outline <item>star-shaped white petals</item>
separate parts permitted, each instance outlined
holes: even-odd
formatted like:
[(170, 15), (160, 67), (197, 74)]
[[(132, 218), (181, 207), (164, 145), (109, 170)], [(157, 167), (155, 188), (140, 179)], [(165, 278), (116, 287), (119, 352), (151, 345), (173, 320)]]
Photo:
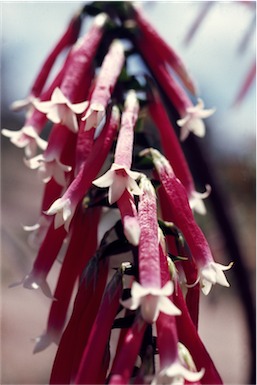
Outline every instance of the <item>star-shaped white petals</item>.
[(25, 154), (28, 158), (32, 157), (36, 154), (37, 148), (38, 147), (43, 150), (45, 150), (47, 146), (47, 142), (41, 138), (39, 136), (35, 130), (32, 126), (24, 126), (23, 128), (17, 131), (7, 130), (9, 129), (4, 129), (2, 130), (2, 134), (7, 137), (10, 138), (11, 143), (15, 145), (20, 148), (25, 148)]
[(200, 277), (200, 280), (203, 294), (208, 295), (212, 287), (212, 285), (219, 284), (223, 286), (227, 287), (231, 286), (227, 280), (223, 271), (229, 270), (232, 266), (234, 262), (232, 262), (227, 266), (211, 261), (210, 263), (201, 268), (199, 273)]
[(202, 193), (200, 193), (196, 191), (192, 191), (189, 198), (189, 202), (191, 209), (199, 214), (204, 215), (206, 214), (206, 209), (203, 199), (207, 198), (210, 195), (211, 191), (211, 187), (210, 185), (206, 185), (206, 191)]
[(181, 311), (172, 303), (168, 297), (173, 293), (174, 287), (171, 281), (167, 282), (162, 288), (153, 288), (145, 287), (141, 286), (138, 282), (134, 281), (131, 290), (131, 298), (124, 301), (122, 301), (122, 305), (127, 308), (131, 310), (136, 310), (140, 305), (142, 318), (147, 322), (152, 323), (156, 321), (158, 317), (160, 312), (171, 315), (180, 315)]
[(126, 188), (130, 192), (135, 195), (141, 195), (141, 190), (136, 182), (136, 180), (142, 175), (138, 172), (132, 171), (126, 167), (113, 163), (110, 169), (103, 175), (97, 179), (93, 181), (93, 184), (97, 186), (102, 188), (109, 187), (109, 194), (108, 192), (109, 203), (112, 204), (116, 202), (122, 195)]
[(48, 119), (54, 123), (62, 124), (68, 128), (73, 132), (78, 132), (78, 124), (76, 115), (84, 112), (89, 102), (84, 102), (73, 104), (68, 100), (62, 92), (60, 88), (56, 87), (52, 95), (50, 101), (41, 101), (35, 100), (34, 105), (40, 112), (45, 113)]
[(190, 382), (197, 382), (203, 377), (205, 370), (201, 368), (200, 372), (194, 372), (189, 370), (185, 367), (178, 361), (176, 361), (168, 367), (163, 369), (156, 375), (151, 383), (151, 385), (182, 385), (186, 382), (184, 381), (186, 380)]
[(186, 109), (186, 113), (185, 117), (182, 118), (177, 120), (177, 124), (181, 127), (180, 140), (183, 141), (187, 138), (190, 132), (193, 132), (196, 136), (203, 137), (205, 134), (205, 125), (202, 119), (206, 118), (210, 116), (215, 112), (215, 108), (209, 109), (204, 109), (204, 105), (203, 100), (199, 98), (196, 106), (189, 107)]
[(64, 224), (64, 227), (67, 232), (69, 230), (69, 226), (75, 212), (76, 206), (72, 205), (71, 200), (68, 198), (61, 197), (56, 200), (50, 207), (45, 214), (50, 215), (55, 215), (55, 220), (54, 224), (55, 228), (58, 228)]
[(24, 160), (25, 164), (31, 169), (38, 169), (41, 178), (44, 183), (48, 183), (52, 177), (58, 184), (62, 186), (66, 186), (66, 182), (65, 173), (70, 172), (72, 168), (71, 166), (62, 164), (58, 158), (53, 156), (48, 157), (41, 154), (29, 160)]

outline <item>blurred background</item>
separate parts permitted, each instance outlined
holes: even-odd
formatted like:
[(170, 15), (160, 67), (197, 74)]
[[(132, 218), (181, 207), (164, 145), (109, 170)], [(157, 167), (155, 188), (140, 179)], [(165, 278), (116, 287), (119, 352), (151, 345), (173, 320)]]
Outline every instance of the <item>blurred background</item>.
[[(255, 203), (256, 147), (255, 78), (251, 83), (243, 99), (235, 104), (236, 99), (256, 58), (255, 46), (255, 2), (240, 1), (228, 2), (153, 2), (140, 3), (149, 19), (165, 40), (179, 52), (198, 85), (200, 96), (204, 99), (206, 108), (216, 107), (217, 111), (208, 121), (206, 137), (201, 140), (213, 170), (230, 218), (246, 271), (251, 294), (255, 299), (255, 252), (256, 248)], [(34, 172), (26, 168), (23, 162), (23, 151), (10, 144), (7, 138), (1, 137), (1, 194), (2, 202), (1, 241), (1, 264), (2, 276), (1, 283), (2, 317), (1, 360), (2, 384), (36, 384), (48, 382), (52, 363), (57, 348), (53, 344), (43, 352), (33, 355), (33, 339), (42, 333), (45, 327), (50, 301), (39, 291), (29, 291), (20, 286), (9, 288), (10, 284), (20, 281), (29, 271), (36, 254), (27, 244), (27, 234), (23, 231), (22, 226), (36, 223), (39, 211), (42, 187)], [(1, 2), (2, 37), (1, 42), (2, 56), (1, 88), (2, 92), (1, 109), (1, 128), (17, 130), (23, 126), (24, 113), (11, 113), (9, 105), (15, 100), (24, 98), (45, 57), (60, 36), (71, 17), (84, 3), (75, 2)], [(215, 287), (207, 298), (201, 299), (200, 334), (226, 384), (248, 384), (251, 355), (249, 322), (246, 315), (246, 309), (240, 285), (246, 285), (243, 277), (241, 284), (232, 269), (228, 274), (231, 289)], [(233, 255), (229, 255), (213, 217), (210, 211), (205, 218), (197, 218), (202, 226), (217, 260), (226, 264), (233, 260)], [(50, 285), (59, 267), (55, 266), (49, 277)]]

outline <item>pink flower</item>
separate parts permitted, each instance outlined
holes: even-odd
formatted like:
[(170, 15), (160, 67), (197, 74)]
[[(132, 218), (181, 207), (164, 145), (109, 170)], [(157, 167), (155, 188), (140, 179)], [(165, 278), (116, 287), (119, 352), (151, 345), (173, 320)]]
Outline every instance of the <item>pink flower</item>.
[(210, 116), (215, 112), (214, 108), (208, 110), (204, 109), (204, 105), (203, 100), (199, 98), (196, 106), (186, 108), (186, 115), (182, 118), (178, 120), (177, 119), (177, 123), (181, 128), (180, 140), (183, 141), (187, 138), (190, 132), (192, 132), (196, 135), (202, 138), (205, 134), (205, 126), (202, 119), (206, 118)]
[(89, 156), (83, 165), (76, 177), (69, 186), (62, 197), (56, 200), (47, 211), (47, 214), (52, 215), (56, 214), (55, 223), (56, 228), (64, 224), (66, 230), (68, 231), (69, 226), (75, 211), (78, 204), (83, 198), (91, 186), (93, 180), (101, 168), (111, 147), (113, 139), (119, 124), (119, 110), (114, 106), (110, 115), (108, 118), (104, 128), (100, 135), (96, 140)]
[(182, 60), (174, 49), (166, 43), (154, 28), (144, 16), (142, 12), (139, 7), (134, 7), (135, 13), (135, 20), (139, 27), (141, 33), (137, 35), (137, 38), (141, 40), (143, 45), (144, 44), (147, 46), (152, 45), (155, 49), (160, 59), (163, 62), (171, 66), (172, 68), (180, 78), (189, 91), (193, 94), (197, 93), (196, 92), (196, 88), (194, 83), (192, 79), (189, 75), (185, 65)]
[(173, 221), (177, 227), (181, 230), (187, 242), (198, 269), (199, 278), (202, 286), (202, 290), (204, 294), (208, 294), (213, 284), (219, 283), (224, 286), (229, 286), (223, 271), (229, 269), (232, 265), (230, 264), (227, 268), (223, 266), (223, 269), (214, 267), (216, 264), (213, 259), (212, 254), (207, 241), (204, 235), (194, 219), (188, 200), (186, 192), (182, 184), (176, 177), (167, 159), (154, 149), (150, 149), (149, 152), (151, 155), (166, 195), (172, 217), (167, 219)]
[(110, 378), (108, 383), (111, 385), (115, 385), (128, 384), (131, 376), (136, 359), (140, 351), (142, 341), (146, 328), (147, 324), (140, 315), (138, 315), (132, 325), (127, 331), (124, 337), (122, 345), (119, 351), (116, 355), (110, 372)]
[(177, 309), (167, 297), (171, 295), (173, 291), (173, 284), (170, 280), (162, 287), (161, 283), (160, 260), (159, 252), (158, 229), (156, 199), (155, 191), (149, 180), (144, 176), (141, 177), (141, 187), (143, 192), (140, 197), (139, 208), (140, 241), (139, 242), (139, 276), (140, 284), (134, 280), (131, 290), (131, 298), (122, 302), (123, 306), (135, 311), (140, 305), (142, 318), (150, 323), (155, 322), (161, 312), (168, 314), (180, 314), (179, 309)]
[(87, 110), (85, 114), (82, 118), (82, 120), (86, 120), (86, 124), (85, 129), (89, 131), (92, 127), (96, 128), (105, 116), (105, 111), (118, 78), (121, 72), (125, 60), (124, 51), (123, 47), (120, 41), (115, 40), (111, 45), (107, 54), (104, 59), (102, 64), (93, 89), (90, 99), (87, 103)]
[[(34, 169), (38, 169), (41, 177), (44, 183), (49, 182), (51, 178), (54, 178), (56, 182), (62, 186), (67, 186), (66, 174), (72, 170), (72, 166), (71, 165), (73, 157), (73, 152), (75, 149), (75, 144), (76, 138), (73, 132), (72, 132), (65, 127), (59, 124), (55, 124), (52, 130), (48, 141), (48, 145), (44, 153), (36, 156), (36, 157), (26, 160), (25, 159), (25, 163), (29, 168)], [(71, 164), (63, 164), (62, 160), (64, 158)]]
[(99, 260), (96, 253), (96, 256), (91, 259), (81, 277), (80, 283), (74, 302), (72, 314), (65, 330), (61, 338), (51, 373), (50, 384), (67, 384), (74, 380), (78, 370), (82, 355), (87, 343), (90, 333), (95, 321), (106, 285), (108, 274), (108, 260), (104, 259)]
[(51, 97), (51, 101), (34, 101), (35, 107), (40, 111), (46, 114), (47, 118), (54, 123), (62, 124), (70, 129), (71, 131), (76, 133), (78, 130), (78, 124), (76, 115), (82, 113), (85, 109), (87, 104), (84, 102), (73, 104), (65, 97), (60, 88), (57, 87), (54, 91)]
[(120, 212), (123, 225), (124, 233), (127, 239), (132, 245), (136, 246), (139, 244), (140, 234), (140, 228), (138, 220), (137, 210), (134, 199), (133, 195), (126, 189), (123, 193), (121, 197), (118, 199), (117, 204)]
[(151, 101), (149, 105), (149, 109), (151, 116), (159, 130), (163, 150), (173, 169), (176, 176), (183, 184), (187, 192), (191, 208), (201, 214), (206, 214), (206, 209), (202, 200), (208, 197), (210, 192), (210, 186), (206, 186), (207, 190), (205, 193), (199, 193), (195, 191), (195, 187), (192, 175), (182, 149), (166, 111), (162, 103), (158, 94), (157, 89), (153, 88), (152, 90)]
[(99, 187), (109, 187), (109, 191), (108, 196), (110, 205), (114, 203), (121, 197), (125, 190), (129, 190), (132, 194), (139, 195), (141, 192), (136, 182), (140, 175), (140, 172), (132, 171), (130, 169), (132, 162), (133, 141), (134, 137), (134, 127), (137, 120), (139, 107), (135, 92), (132, 89), (128, 94), (125, 103), (124, 111), (122, 115), (121, 126), (115, 151), (114, 162), (109, 170), (104, 175), (93, 181), (94, 184)]
[(25, 146), (25, 155), (30, 158), (32, 156), (36, 153), (38, 147), (43, 150), (45, 150), (47, 146), (47, 142), (41, 138), (40, 138), (35, 129), (33, 126), (24, 126), (21, 130), (15, 131), (4, 129), (2, 130), (2, 134), (7, 137), (10, 138), (11, 143), (15, 145), (20, 148), (24, 148)]
[[(97, 246), (97, 230), (101, 209), (98, 208), (88, 209), (85, 214), (81, 207), (71, 230), (71, 235), (67, 249), (64, 258), (56, 287), (54, 293), (54, 298), (49, 312), (47, 324), (47, 329), (44, 334), (37, 338), (37, 342), (34, 349), (34, 353), (38, 352), (46, 348), (53, 341), (58, 343), (65, 324), (68, 309), (72, 294), (76, 281), (80, 276), (85, 266), (89, 260), (94, 254)], [(75, 254), (77, 258), (73, 258)]]
[[(102, 373), (102, 367), (106, 350), (106, 341), (108, 340), (111, 330), (113, 322), (119, 307), (119, 302), (122, 292), (122, 274), (119, 270), (112, 278), (107, 287), (104, 294), (99, 310), (92, 328), (80, 362), (77, 374), (74, 381), (74, 384), (85, 384), (104, 383), (106, 376), (106, 372)], [(103, 378), (99, 379), (100, 372)], [(92, 354), (92, 350), (94, 350), (94, 354)]]

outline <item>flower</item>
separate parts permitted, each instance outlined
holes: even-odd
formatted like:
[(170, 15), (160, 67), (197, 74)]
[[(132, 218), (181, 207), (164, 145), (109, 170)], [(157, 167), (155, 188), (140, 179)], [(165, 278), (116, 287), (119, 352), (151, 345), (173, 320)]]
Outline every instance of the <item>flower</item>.
[(228, 288), (230, 285), (227, 280), (223, 271), (229, 270), (232, 266), (234, 262), (232, 262), (227, 266), (212, 261), (200, 268), (199, 275), (200, 281), (202, 286), (202, 290), (203, 294), (208, 295), (211, 289), (212, 285), (214, 285), (217, 283)]
[(73, 104), (67, 99), (59, 87), (56, 87), (51, 97), (51, 101), (34, 101), (34, 106), (40, 111), (46, 114), (48, 119), (55, 123), (60, 123), (69, 128), (71, 131), (76, 133), (78, 130), (78, 124), (76, 114), (80, 114), (85, 111), (88, 102), (84, 102)]
[(64, 228), (68, 231), (71, 220), (75, 212), (76, 206), (71, 204), (71, 200), (68, 198), (64, 199), (62, 196), (62, 198), (58, 198), (51, 206), (47, 211), (46, 214), (50, 215), (54, 215), (55, 213), (54, 227), (57, 228), (63, 225), (64, 223)]
[(206, 209), (203, 199), (207, 198), (210, 195), (211, 191), (211, 186), (207, 184), (206, 187), (205, 185), (206, 190), (204, 193), (200, 193), (196, 191), (191, 191), (189, 198), (189, 204), (192, 210), (202, 215), (206, 214)]
[(160, 312), (167, 314), (174, 315), (179, 315), (180, 311), (167, 297), (171, 295), (174, 289), (173, 285), (171, 281), (167, 282), (162, 288), (148, 288), (141, 286), (138, 282), (134, 281), (131, 290), (131, 298), (124, 301), (122, 301), (122, 305), (130, 310), (134, 310), (141, 306), (141, 314), (143, 319), (148, 322), (151, 323), (156, 321), (158, 317)]
[(132, 194), (139, 195), (142, 193), (139, 187), (135, 181), (140, 177), (140, 173), (135, 171), (130, 170), (126, 167), (113, 163), (110, 169), (103, 175), (97, 179), (93, 181), (93, 184), (99, 187), (109, 187), (109, 191), (108, 195), (109, 203), (112, 204), (116, 202), (122, 195), (125, 190), (126, 189), (132, 193)]
[(188, 107), (186, 109), (186, 115), (182, 118), (177, 120), (177, 124), (181, 127), (180, 140), (183, 141), (187, 138), (190, 132), (192, 132), (196, 135), (202, 138), (205, 134), (205, 126), (202, 119), (206, 118), (210, 116), (215, 112), (215, 108), (209, 109), (204, 109), (204, 105), (203, 100), (199, 98), (196, 106)]
[(186, 380), (190, 382), (194, 382), (198, 381), (203, 377), (204, 373), (204, 369), (201, 369), (200, 372), (195, 372), (191, 371), (184, 367), (181, 363), (177, 362), (172, 363), (169, 367), (163, 369), (156, 375), (151, 383), (151, 385), (165, 385), (163, 384), (172, 385), (182, 385), (186, 382), (184, 381)]
[(86, 120), (85, 130), (89, 130), (93, 127), (96, 128), (100, 123), (105, 116), (105, 110), (109, 101), (111, 97), (111, 94), (115, 86), (125, 61), (124, 50), (121, 42), (115, 39), (112, 43), (107, 54), (106, 55), (101, 66), (100, 71), (96, 79), (94, 88), (91, 95), (90, 99), (87, 103), (88, 108), (85, 114), (82, 118), (82, 122)]
[(7, 130), (9, 129), (4, 129), (2, 130), (2, 134), (7, 137), (10, 138), (11, 143), (15, 145), (20, 148), (24, 148), (25, 146), (25, 154), (28, 158), (29, 157), (33, 156), (36, 152), (37, 148), (37, 146), (43, 150), (45, 150), (47, 146), (47, 142), (41, 138), (39, 136), (33, 126), (24, 126), (23, 128), (17, 131)]
[(71, 166), (62, 164), (58, 158), (59, 157), (48, 157), (41, 154), (29, 160), (24, 160), (25, 164), (31, 169), (38, 169), (44, 183), (48, 183), (52, 177), (57, 183), (62, 186), (66, 186), (66, 182), (65, 173), (71, 171), (72, 167)]

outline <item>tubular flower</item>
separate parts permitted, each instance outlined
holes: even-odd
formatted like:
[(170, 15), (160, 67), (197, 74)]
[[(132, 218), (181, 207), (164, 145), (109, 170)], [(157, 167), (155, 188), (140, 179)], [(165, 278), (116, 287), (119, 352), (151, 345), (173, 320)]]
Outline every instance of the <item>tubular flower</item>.
[(204, 119), (210, 116), (215, 112), (214, 108), (205, 110), (203, 101), (199, 98), (196, 106), (186, 108), (186, 113), (185, 117), (181, 118), (182, 119), (177, 120), (177, 123), (181, 128), (180, 140), (182, 141), (186, 139), (188, 136), (190, 132), (192, 132), (196, 135), (202, 138), (205, 134), (205, 126), (202, 119)]
[[(217, 283), (221, 284), (223, 286), (229, 286), (223, 271), (228, 269), (233, 265), (230, 265), (221, 269), (214, 263), (211, 251), (204, 235), (199, 227), (196, 223), (193, 216), (184, 187), (176, 177), (167, 159), (156, 150), (150, 149), (153, 160), (167, 197), (174, 221), (183, 233), (191, 251), (193, 257), (198, 268), (203, 294), (208, 294), (212, 286)], [(203, 270), (205, 274), (201, 274)]]
[(73, 104), (65, 97), (60, 88), (57, 87), (53, 92), (52, 96), (50, 101), (34, 101), (35, 107), (40, 111), (46, 114), (47, 118), (54, 123), (58, 123), (68, 127), (71, 131), (76, 133), (78, 131), (77, 114), (81, 114), (85, 109), (87, 104), (84, 102)]
[(161, 312), (168, 314), (179, 314), (180, 312), (167, 297), (171, 295), (174, 289), (171, 281), (167, 282), (162, 288), (161, 283), (158, 238), (158, 230), (156, 212), (156, 198), (154, 189), (150, 181), (145, 177), (141, 177), (141, 186), (143, 193), (140, 197), (139, 212), (140, 237), (139, 244), (139, 274), (140, 284), (134, 280), (131, 290), (131, 298), (123, 302), (124, 307), (134, 310), (141, 306), (141, 312), (143, 319), (150, 323), (155, 322)]
[(62, 186), (66, 186), (67, 182), (66, 178), (66, 174), (72, 170), (72, 165), (62, 164), (63, 155), (67, 152), (65, 161), (66, 160), (70, 163), (72, 162), (73, 152), (74, 147), (75, 143), (75, 139), (74, 133), (70, 132), (67, 128), (59, 124), (55, 124), (52, 130), (49, 138), (48, 145), (44, 153), (36, 156), (36, 157), (26, 160), (25, 159), (25, 163), (29, 168), (34, 169), (38, 169), (41, 177), (44, 183), (48, 183), (51, 178), (54, 178), (57, 183)]
[(85, 130), (89, 130), (93, 127), (96, 128), (104, 117), (105, 115), (105, 110), (110, 99), (114, 88), (121, 71), (124, 64), (125, 57), (124, 56), (124, 50), (122, 44), (116, 39), (111, 45), (107, 54), (104, 59), (99, 73), (96, 79), (95, 85), (91, 95), (90, 99), (87, 103), (87, 109), (85, 114), (82, 118), (82, 120), (86, 120)]
[(25, 146), (25, 155), (30, 158), (32, 156), (36, 153), (37, 147), (38, 147), (43, 150), (45, 150), (47, 146), (47, 142), (41, 138), (39, 136), (33, 126), (24, 126), (21, 130), (15, 131), (4, 129), (2, 130), (2, 134), (7, 137), (10, 138), (11, 143), (15, 145), (20, 148), (24, 148)]
[(180, 144), (175, 133), (175, 130), (162, 103), (156, 88), (152, 88), (151, 102), (149, 105), (149, 111), (160, 132), (160, 137), (164, 153), (172, 166), (176, 176), (183, 184), (187, 192), (191, 208), (200, 214), (206, 214), (206, 209), (203, 200), (209, 196), (211, 187), (207, 184), (206, 188), (206, 192), (201, 194), (195, 191), (195, 187), (193, 178)]
[[(201, 98), (195, 107), (189, 93), (196, 97), (195, 84), (178, 53), (165, 42), (140, 10), (131, 2), (87, 2), (71, 22), (63, 36), (51, 52), (34, 83), (26, 100), (17, 102), (14, 107), (18, 108), (30, 105), (23, 128), (15, 133), (5, 129), (1, 132), (19, 147), (26, 147), (24, 163), (32, 169), (36, 169), (44, 182), (37, 223), (33, 226), (24, 226), (25, 231), (31, 231), (29, 242), (37, 250), (33, 265), (20, 283), (27, 289), (41, 289), (51, 300), (47, 321), (43, 333), (36, 338), (34, 353), (42, 351), (54, 341), (58, 346), (51, 373), (49, 384), (189, 384), (222, 384), (222, 380), (197, 331), (201, 296), (209, 293), (213, 285), (229, 286), (225, 273), (232, 265), (225, 266), (215, 261), (207, 241), (194, 216), (194, 211), (205, 215), (206, 208), (202, 200), (210, 195), (211, 187), (205, 182), (207, 178), (203, 161), (196, 167), (188, 162), (192, 155), (199, 152), (198, 141), (192, 141), (185, 156), (179, 137), (183, 140), (192, 132), (202, 137), (205, 131), (203, 120), (214, 113), (214, 109), (205, 109)], [(47, 77), (60, 52), (68, 47), (67, 54), (51, 83)], [(91, 16), (84, 35), (78, 36), (84, 14)], [(197, 192), (191, 170), (192, 165), (198, 185), (206, 185), (204, 193)], [(59, 261), (61, 267), (51, 276), (51, 287), (48, 282), (52, 267)], [(144, 64), (139, 70), (133, 67), (133, 58)], [(218, 188), (212, 179), (213, 199)], [(47, 118), (54, 123), (46, 126)]]
[(130, 169), (132, 161), (133, 142), (134, 134), (134, 127), (137, 120), (139, 107), (135, 92), (132, 89), (128, 94), (125, 102), (125, 106), (121, 121), (121, 126), (117, 142), (114, 159), (114, 162), (109, 170), (101, 177), (93, 181), (94, 184), (99, 187), (109, 187), (108, 199), (110, 204), (115, 203), (121, 197), (125, 190), (127, 190), (136, 195), (140, 195), (141, 191), (136, 182), (140, 175), (140, 172), (132, 171)]
[(94, 178), (102, 166), (111, 146), (113, 138), (117, 130), (119, 122), (119, 112), (117, 107), (113, 107), (109, 118), (106, 123), (105, 127), (96, 141), (90, 155), (77, 176), (73, 181), (65, 192), (63, 196), (55, 201), (48, 210), (46, 214), (52, 215), (56, 214), (55, 223), (56, 228), (64, 224), (67, 231), (68, 229), (76, 208), (78, 204), (89, 189)]

